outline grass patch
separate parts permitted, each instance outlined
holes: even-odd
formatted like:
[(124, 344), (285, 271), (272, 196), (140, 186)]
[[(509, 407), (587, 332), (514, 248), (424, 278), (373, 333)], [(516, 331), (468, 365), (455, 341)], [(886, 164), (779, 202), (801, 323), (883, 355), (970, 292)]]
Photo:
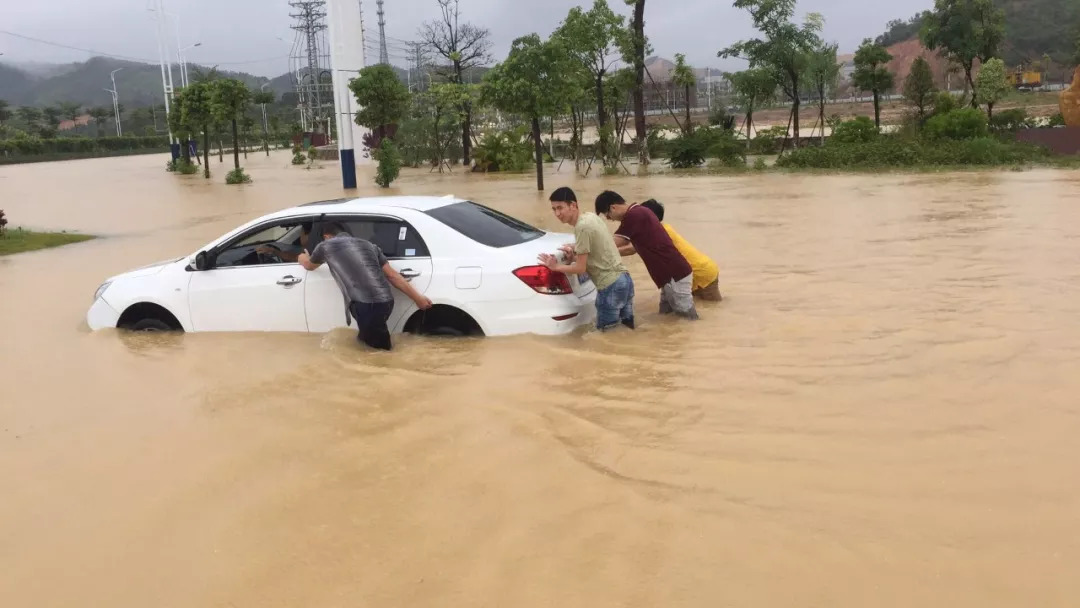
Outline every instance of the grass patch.
[(18, 228), (5, 231), (0, 238), (0, 256), (14, 254), (55, 247), (86, 241), (96, 237), (90, 235), (61, 232), (35, 232)]

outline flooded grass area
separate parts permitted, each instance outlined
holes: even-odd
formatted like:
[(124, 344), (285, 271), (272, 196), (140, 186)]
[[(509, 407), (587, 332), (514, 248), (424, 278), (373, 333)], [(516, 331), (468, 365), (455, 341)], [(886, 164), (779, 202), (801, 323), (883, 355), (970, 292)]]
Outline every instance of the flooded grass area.
[(13, 254), (66, 245), (86, 241), (95, 237), (88, 235), (60, 232), (38, 232), (17, 228), (4, 231), (0, 236), (0, 256)]

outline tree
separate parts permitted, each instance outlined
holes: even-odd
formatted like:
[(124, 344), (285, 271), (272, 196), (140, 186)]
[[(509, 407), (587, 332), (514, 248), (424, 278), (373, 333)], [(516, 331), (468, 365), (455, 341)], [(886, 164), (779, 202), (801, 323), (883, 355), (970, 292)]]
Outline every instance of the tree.
[(446, 153), (453, 139), (448, 132), (459, 127), (462, 117), (462, 109), (469, 98), (470, 94), (464, 85), (449, 83), (437, 83), (424, 92), (420, 99), (421, 106), (432, 115), (432, 165), (438, 167), (441, 174), (446, 158)]
[(209, 158), (211, 128), (215, 120), (214, 87), (211, 81), (202, 80), (193, 82), (181, 92), (184, 102), (182, 108), (184, 122), (195, 127), (193, 131), (201, 131), (203, 136), (202, 148), (203, 156), (203, 168), (204, 178), (209, 179), (211, 176)]
[(28, 131), (32, 133), (36, 133), (40, 132), (41, 123), (43, 119), (43, 113), (38, 108), (27, 106), (17, 108), (16, 113), (21, 120), (25, 123)]
[[(469, 23), (460, 24), (458, 0), (437, 0), (441, 11), (441, 19), (425, 23), (421, 28), (419, 33), (422, 43), (449, 63), (435, 68), (436, 73), (456, 84), (465, 84), (464, 75), (466, 71), (491, 62), (489, 51), (491, 44), (489, 31)], [(466, 166), (470, 164), (471, 143), (471, 123), (472, 109), (470, 101), (465, 100), (462, 109), (463, 118), (462, 131), (463, 162)]]
[(217, 120), (223, 123), (231, 123), (235, 171), (240, 172), (238, 120), (246, 111), (251, 101), (251, 92), (243, 81), (231, 78), (224, 78), (211, 81), (212, 89), (211, 96), (214, 114)]
[(1075, 48), (1072, 58), (1072, 63), (1080, 66), (1080, 29), (1078, 29), (1074, 46)]
[(569, 57), (561, 39), (554, 38), (545, 43), (535, 33), (515, 40), (506, 59), (491, 70), (484, 78), (483, 99), (501, 111), (517, 114), (530, 119), (534, 143), (537, 183), (538, 190), (544, 190), (542, 137), (540, 127), (540, 118), (558, 113), (564, 105), (564, 99), (573, 83), (567, 65)]
[(9, 105), (7, 101), (0, 99), (0, 126), (1, 126), (12, 118), (12, 113)]
[[(614, 13), (605, 0), (594, 0), (592, 8), (585, 12), (579, 7), (572, 8), (553, 36), (559, 39), (569, 55), (586, 69), (591, 78), (596, 97), (598, 127), (602, 134), (607, 123), (607, 116), (603, 86), (605, 77), (620, 57), (619, 50), (626, 48), (628, 35), (625, 29), (625, 21), (623, 17)], [(606, 155), (607, 142), (601, 136), (600, 151), (602, 156)]]
[(644, 10), (646, 0), (625, 0), (628, 5), (633, 5), (634, 9), (630, 35), (627, 41), (627, 47), (624, 52), (624, 61), (633, 65), (634, 77), (633, 99), (635, 118), (635, 130), (639, 153), (639, 164), (644, 165), (649, 164), (646, 119), (644, 104), (644, 75), (646, 47), (647, 43), (644, 33)]
[(839, 78), (840, 68), (837, 58), (838, 44), (825, 44), (811, 54), (807, 74), (808, 80), (818, 98), (819, 106), (819, 124), (821, 128), (821, 141), (824, 142), (826, 120), (825, 116), (826, 94), (828, 90), (835, 87)]
[(987, 105), (987, 118), (993, 120), (993, 106), (1008, 94), (1010, 88), (1007, 78), (1006, 67), (1003, 60), (999, 58), (992, 58), (982, 65), (977, 78), (976, 87), (978, 98)]
[(46, 125), (55, 131), (59, 126), (61, 122), (63, 114), (59, 108), (51, 106), (47, 106), (41, 111)]
[(409, 108), (410, 94), (407, 88), (397, 77), (392, 67), (385, 64), (378, 64), (361, 69), (358, 77), (350, 81), (349, 86), (355, 97), (358, 105), (361, 109), (357, 112), (355, 120), (357, 124), (371, 129), (376, 135), (375, 148), (378, 148), (381, 142), (387, 135), (387, 127), (398, 124), (405, 116)]
[(917, 57), (913, 63), (910, 72), (903, 85), (903, 93), (909, 104), (915, 108), (920, 118), (926, 115), (927, 108), (931, 106), (937, 89), (934, 80), (930, 64), (924, 57)]
[(753, 120), (753, 114), (756, 108), (775, 99), (777, 86), (774, 74), (770, 69), (758, 67), (735, 73), (725, 73), (724, 77), (731, 83), (733, 92), (738, 103), (745, 113), (745, 121), (744, 126), (748, 144), (751, 139)]
[(58, 104), (58, 108), (62, 117), (72, 121), (74, 129), (77, 120), (82, 113), (81, 108), (81, 104), (66, 102)]
[(401, 160), (396, 148), (390, 141), (387, 128), (395, 127), (408, 113), (411, 96), (406, 86), (399, 80), (391, 67), (386, 64), (378, 64), (361, 69), (358, 77), (350, 81), (349, 86), (361, 108), (357, 113), (355, 120), (357, 124), (372, 130), (375, 136), (370, 145), (372, 155), (378, 160), (379, 166), (376, 181), (383, 187), (388, 187), (399, 172)]
[(895, 76), (886, 67), (892, 57), (885, 48), (874, 43), (871, 39), (866, 38), (856, 53), (854, 59), (855, 68), (852, 79), (855, 86), (859, 89), (865, 91), (872, 91), (874, 100), (875, 124), (880, 130), (880, 95), (894, 86)]
[(686, 64), (685, 55), (680, 53), (675, 53), (676, 63), (672, 75), (672, 80), (675, 85), (684, 87), (685, 101), (685, 117), (686, 121), (683, 127), (685, 133), (689, 134), (693, 132), (693, 126), (691, 120), (691, 88), (696, 88), (697, 80), (692, 68)]
[(105, 134), (104, 129), (106, 123), (110, 117), (113, 117), (113, 110), (105, 107), (95, 107), (88, 110), (88, 114), (93, 120), (97, 128), (98, 137), (104, 137)]
[(792, 103), (793, 134), (795, 146), (799, 146), (800, 138), (799, 115), (801, 86), (809, 61), (810, 53), (820, 45), (819, 34), (823, 26), (823, 18), (817, 13), (808, 14), (801, 27), (792, 22), (796, 0), (735, 0), (734, 7), (748, 10), (752, 16), (754, 27), (764, 35), (764, 39), (753, 39), (737, 43), (717, 53), (721, 57), (738, 57), (748, 60), (751, 68), (765, 68), (770, 70), (776, 83)]
[(920, 37), (924, 45), (931, 50), (942, 50), (947, 58), (963, 67), (968, 87), (972, 90), (971, 107), (978, 108), (976, 87), (973, 77), (974, 61), (978, 60), (983, 63), (996, 56), (1005, 37), (1004, 11), (996, 8), (993, 0), (935, 0), (935, 9), (924, 17)]

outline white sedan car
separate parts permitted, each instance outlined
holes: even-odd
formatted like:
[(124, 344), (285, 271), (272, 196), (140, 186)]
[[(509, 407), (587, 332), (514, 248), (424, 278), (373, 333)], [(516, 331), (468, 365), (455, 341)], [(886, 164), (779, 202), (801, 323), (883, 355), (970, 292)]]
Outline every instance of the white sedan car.
[(546, 232), (483, 205), (457, 198), (404, 196), (333, 200), (310, 203), (264, 216), (231, 231), (191, 255), (112, 277), (98, 288), (86, 318), (91, 329), (116, 328), (143, 331), (229, 332), (249, 331), (324, 332), (349, 325), (343, 298), (326, 265), (310, 273), (295, 262), (256, 251), (269, 243), (283, 252), (299, 253), (302, 224), (313, 224), (308, 249), (312, 250), (321, 238), (321, 222), (339, 221), (352, 235), (372, 241), (382, 249), (391, 265), (434, 303), (434, 308), (422, 313), (409, 298), (395, 290), (395, 304), (388, 325), (393, 333), (405, 332), (448, 335), (564, 334), (595, 320), (595, 287), (587, 276), (569, 277), (538, 265), (538, 253), (555, 253), (561, 245), (574, 241), (571, 234)]

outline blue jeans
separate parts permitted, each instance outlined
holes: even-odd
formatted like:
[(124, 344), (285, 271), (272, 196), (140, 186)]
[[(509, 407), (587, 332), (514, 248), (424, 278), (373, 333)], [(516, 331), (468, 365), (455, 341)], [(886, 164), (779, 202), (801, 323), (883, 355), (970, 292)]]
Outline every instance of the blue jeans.
[(635, 293), (633, 281), (628, 273), (622, 272), (614, 283), (603, 289), (598, 290), (595, 302), (597, 312), (596, 327), (602, 331), (617, 326), (620, 322), (630, 328), (634, 328), (634, 322), (633, 301)]

